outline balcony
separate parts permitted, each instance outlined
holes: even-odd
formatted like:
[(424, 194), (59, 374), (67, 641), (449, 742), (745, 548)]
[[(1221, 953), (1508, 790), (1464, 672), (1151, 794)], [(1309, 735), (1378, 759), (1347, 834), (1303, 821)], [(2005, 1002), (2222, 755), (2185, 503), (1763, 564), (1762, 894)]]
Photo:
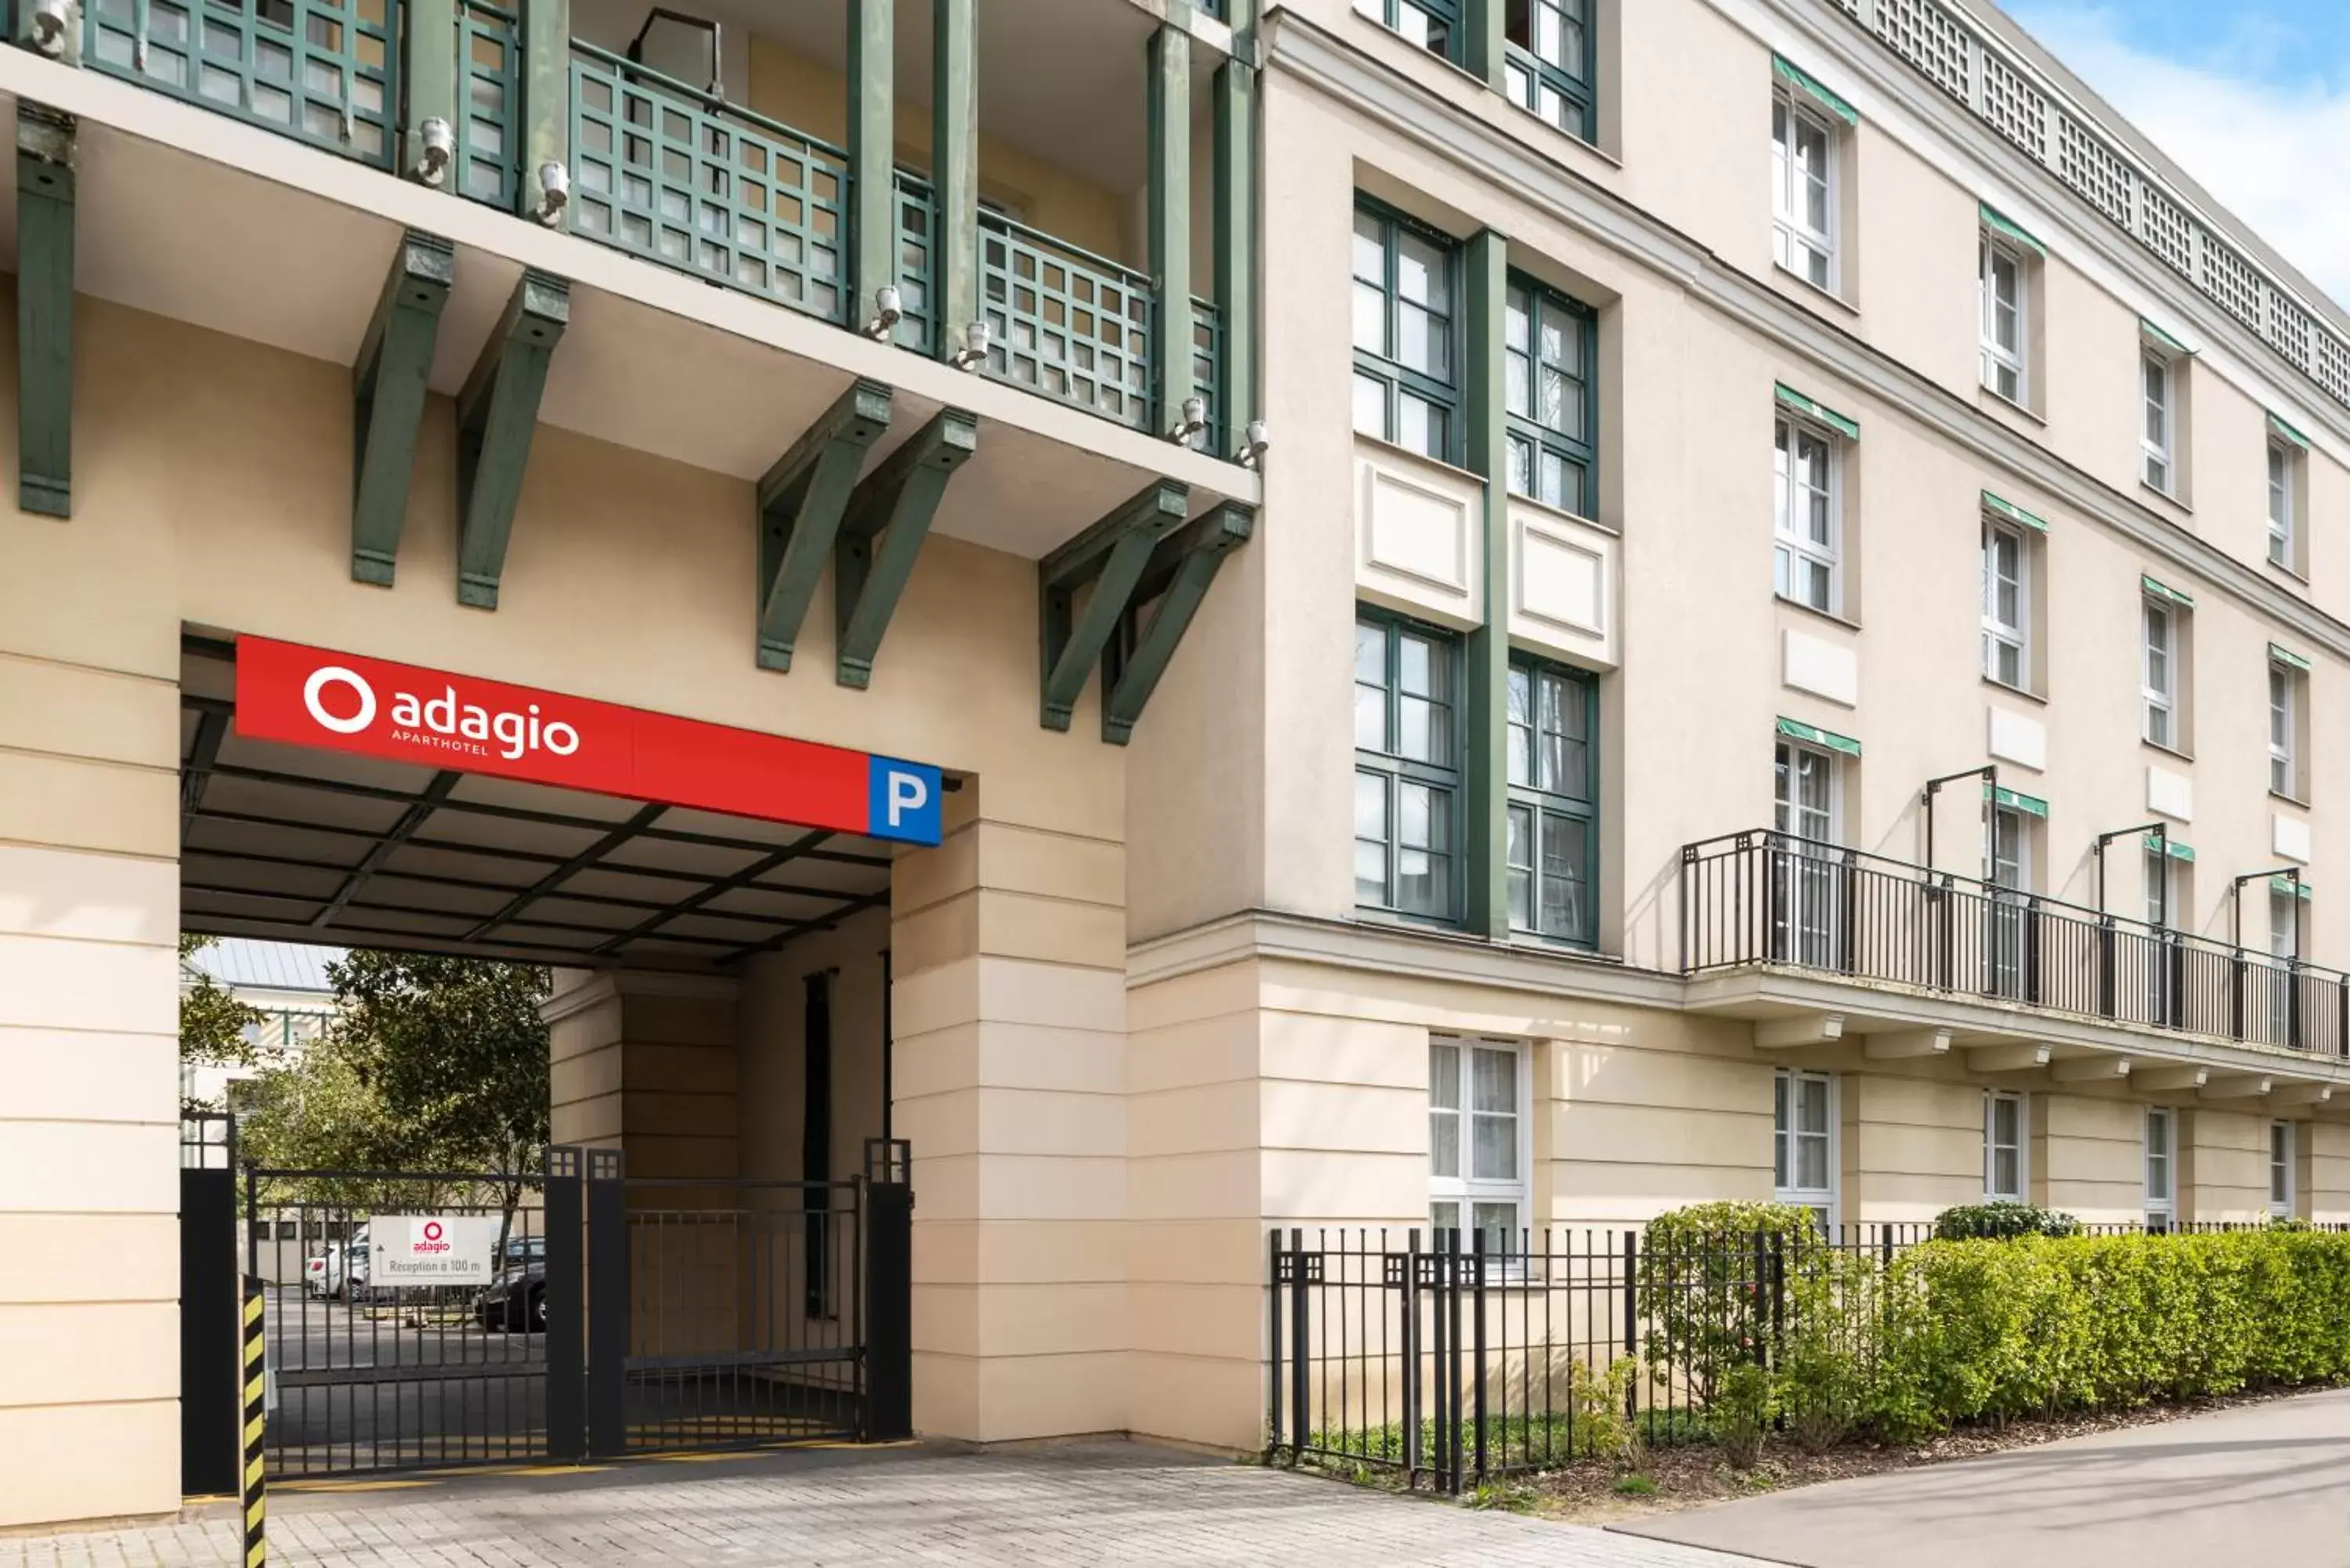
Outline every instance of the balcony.
[[(710, 21), (674, 18), (630, 40), (591, 25), (615, 9), (583, 5), (555, 108), (570, 192), (556, 219), (568, 232), (714, 285), (856, 331), (868, 324), (877, 279), (894, 281), (903, 313), (887, 337), (907, 351), (941, 358), (962, 346), (970, 321), (941, 322), (940, 216), (927, 175), (898, 167), (879, 251), (896, 256), (893, 273), (861, 270), (858, 181), (845, 137), (812, 130), (775, 113), (837, 115), (845, 81), (814, 88), (823, 71), (845, 68), (844, 4), (775, 11), (727, 0), (704, 0)], [(532, 148), (551, 145), (525, 111), (535, 36), (523, 0), (88, 0), (82, 57), (89, 67), (394, 173), (417, 156), (416, 93), (453, 66), (453, 152), (444, 187), (458, 196), (521, 216), (536, 204)], [(1135, 430), (1165, 433), (1183, 417), (1172, 401), (1201, 397), (1209, 423), (1186, 443), (1222, 455), (1238, 444), (1225, 428), (1222, 302), (1184, 289), (1188, 309), (1166, 310), (1154, 270), (1035, 224), (983, 197), (975, 241), (975, 313), (989, 333), (981, 373)], [(1048, 140), (1098, 142), (1078, 182), (1054, 170), (1055, 189), (1093, 180), (1102, 209), (1132, 215), (1131, 194), (1144, 185), (1145, 43), (1155, 25), (1139, 7), (1087, 5), (1061, 17), (1003, 20), (981, 5), (975, 54), (989, 64), (1036, 56), (1026, 35), (1045, 19), (1067, 36), (1061, 57), (1095, 57), (1133, 126), (1069, 123)], [(1040, 113), (995, 109), (996, 94), (1038, 96), (1043, 85), (992, 82), (979, 100), (1005, 122), (980, 138), (1033, 166)], [(930, 66), (930, 6), (899, 5), (897, 80), (917, 87)], [(1189, 72), (1191, 98), (1170, 111), (1193, 128), (1191, 166), (1201, 180), (1211, 53)], [(435, 60), (416, 26), (452, 11), (452, 59)], [(1188, 376), (1161, 374), (1170, 322), (1188, 341)], [(1180, 234), (1189, 273), (1206, 277), (1211, 248)], [(718, 42), (723, 30), (736, 53), (731, 84)]]
[(2350, 976), (2334, 970), (1786, 834), (1757, 829), (1685, 846), (1680, 864), (1681, 968), (1690, 978), (1740, 970), (1776, 969), (2214, 1041), (2284, 1049), (2319, 1058), (2350, 1057)]

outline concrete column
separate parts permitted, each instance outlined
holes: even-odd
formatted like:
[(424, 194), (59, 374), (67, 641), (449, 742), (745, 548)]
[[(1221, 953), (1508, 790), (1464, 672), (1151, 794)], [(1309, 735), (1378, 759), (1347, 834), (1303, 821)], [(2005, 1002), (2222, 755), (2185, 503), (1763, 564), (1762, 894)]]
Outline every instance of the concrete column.
[(555, 992), (541, 1009), (550, 1026), (551, 1141), (624, 1149), (629, 1177), (724, 1178), (738, 1175), (738, 1056), (736, 1042), (737, 984), (728, 980), (639, 971), (557, 971)]
[(894, 1130), (911, 1141), (913, 1158), (913, 1386), (915, 1428), (927, 1434), (991, 1440), (1126, 1429), (1127, 1138), (1122, 1093), (1125, 995), (1124, 851), (1118, 843), (986, 819), (977, 784), (951, 796), (945, 843), (898, 860), (893, 887)]
[[(177, 1173), (178, 634), (171, 560), (155, 561), (148, 520), (108, 507), (102, 484), (75, 521), (0, 514), (0, 1524), (163, 1512), (180, 1505)], [(144, 561), (139, 582), (128, 581), (125, 562)]]

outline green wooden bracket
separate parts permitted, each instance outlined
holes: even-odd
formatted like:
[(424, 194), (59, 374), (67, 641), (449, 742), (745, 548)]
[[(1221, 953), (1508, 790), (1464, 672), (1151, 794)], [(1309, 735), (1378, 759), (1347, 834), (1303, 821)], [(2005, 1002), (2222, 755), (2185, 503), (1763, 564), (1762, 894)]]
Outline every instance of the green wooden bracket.
[(1188, 628), (1224, 557), (1253, 536), (1255, 508), (1229, 501), (1175, 533), (1159, 545), (1134, 593), (1135, 606), (1158, 600), (1147, 625), (1139, 627), (1106, 666), (1110, 686), (1101, 711), (1103, 740), (1124, 745)]
[(495, 608), (505, 555), (552, 354), (568, 321), (568, 282), (560, 278), (527, 269), (517, 284), (497, 327), (491, 334), (457, 400), (460, 535), (458, 597), (462, 604)]
[(454, 277), (453, 247), (448, 240), (410, 230), (400, 242), (354, 367), (354, 472), (351, 570), (354, 580), (390, 587), (394, 576), (440, 318)]
[(976, 450), (976, 415), (947, 407), (887, 457), (854, 491), (839, 527), (834, 563), (838, 684), (861, 689), (868, 687), (873, 661), (949, 481)]
[(20, 510), (60, 517), (71, 515), (71, 462), (77, 126), (72, 118), (20, 99), (17, 108), (17, 187)]
[(869, 445), (887, 429), (892, 411), (892, 389), (879, 383), (859, 379), (807, 430), (758, 484), (758, 573), (757, 661), (760, 668), (788, 671), (799, 632), (829, 556)]
[[(1162, 538), (1185, 522), (1190, 488), (1178, 481), (1154, 480), (1126, 503), (1054, 551), (1039, 564), (1042, 698), (1040, 721), (1045, 728), (1066, 732), (1071, 726), (1075, 703), (1097, 659), (1124, 616), (1135, 590)], [(1089, 583), (1093, 586), (1082, 614), (1076, 610), (1076, 591)]]

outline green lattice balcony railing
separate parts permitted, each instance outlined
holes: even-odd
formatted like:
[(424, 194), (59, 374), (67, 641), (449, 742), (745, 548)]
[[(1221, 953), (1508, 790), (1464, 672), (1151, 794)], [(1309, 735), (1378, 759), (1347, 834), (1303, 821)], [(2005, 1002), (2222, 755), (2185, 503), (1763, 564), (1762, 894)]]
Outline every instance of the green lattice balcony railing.
[(392, 0), (87, 0), (85, 53), (88, 65), (378, 167), (390, 168), (395, 158), (390, 108), (399, 99)]
[(570, 226), (588, 237), (835, 322), (846, 321), (844, 211), (848, 182), (846, 151), (575, 38), (571, 47), (573, 194)]
[(1149, 276), (995, 213), (980, 215), (980, 312), (992, 329), (986, 368), (989, 374), (1130, 425), (1146, 426), (1151, 409), (1151, 284)]
[(902, 314), (894, 337), (898, 344), (926, 355), (934, 352), (933, 322), (931, 303), (935, 213), (932, 187), (919, 176), (899, 169), (895, 172), (896, 225), (899, 256), (898, 277)]
[(521, 130), (521, 36), (516, 11), (485, 0), (458, 0), (456, 48), (458, 100), (455, 164), (449, 187), (457, 193), (512, 212), (516, 207), (519, 187)]
[[(1191, 441), (1196, 449), (1214, 454), (1222, 450), (1222, 369), (1223, 362), (1222, 331), (1220, 309), (1213, 303), (1195, 296), (1192, 299), (1193, 321), (1193, 377), (1198, 396), (1204, 400), (1207, 428)], [(1171, 429), (1175, 421), (1162, 414), (1161, 425)]]

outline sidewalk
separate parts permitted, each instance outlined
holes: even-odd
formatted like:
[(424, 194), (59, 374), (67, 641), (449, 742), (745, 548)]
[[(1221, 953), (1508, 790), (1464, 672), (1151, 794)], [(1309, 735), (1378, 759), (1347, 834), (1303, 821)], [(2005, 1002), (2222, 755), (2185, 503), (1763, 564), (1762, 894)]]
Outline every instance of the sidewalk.
[[(889, 1564), (954, 1564), (961, 1568), (1093, 1568), (1105, 1564), (1318, 1568), (1403, 1564), (1429, 1568), (1761, 1568), (1751, 1560), (1592, 1530), (1371, 1492), (1343, 1484), (1134, 1445), (1103, 1443), (985, 1455), (922, 1448), (890, 1450), (807, 1450), (634, 1464), (596, 1471), (471, 1476), (373, 1490), (278, 1490), (270, 1501), (271, 1563), (337, 1568), (600, 1568), (730, 1564), (860, 1568)], [(244, 1560), (234, 1511), (216, 1505), (193, 1522), (44, 1537), (0, 1537), (0, 1568), (235, 1568)]]
[(2014, 1450), (1986, 1459), (1889, 1473), (1658, 1517), (1626, 1528), (1656, 1539), (1742, 1550), (1803, 1568), (2075, 1568), (2113, 1563), (2137, 1568), (2208, 1568), (2214, 1563), (2248, 1563), (2262, 1568), (2350, 1568), (2350, 1390), (2335, 1390)]

